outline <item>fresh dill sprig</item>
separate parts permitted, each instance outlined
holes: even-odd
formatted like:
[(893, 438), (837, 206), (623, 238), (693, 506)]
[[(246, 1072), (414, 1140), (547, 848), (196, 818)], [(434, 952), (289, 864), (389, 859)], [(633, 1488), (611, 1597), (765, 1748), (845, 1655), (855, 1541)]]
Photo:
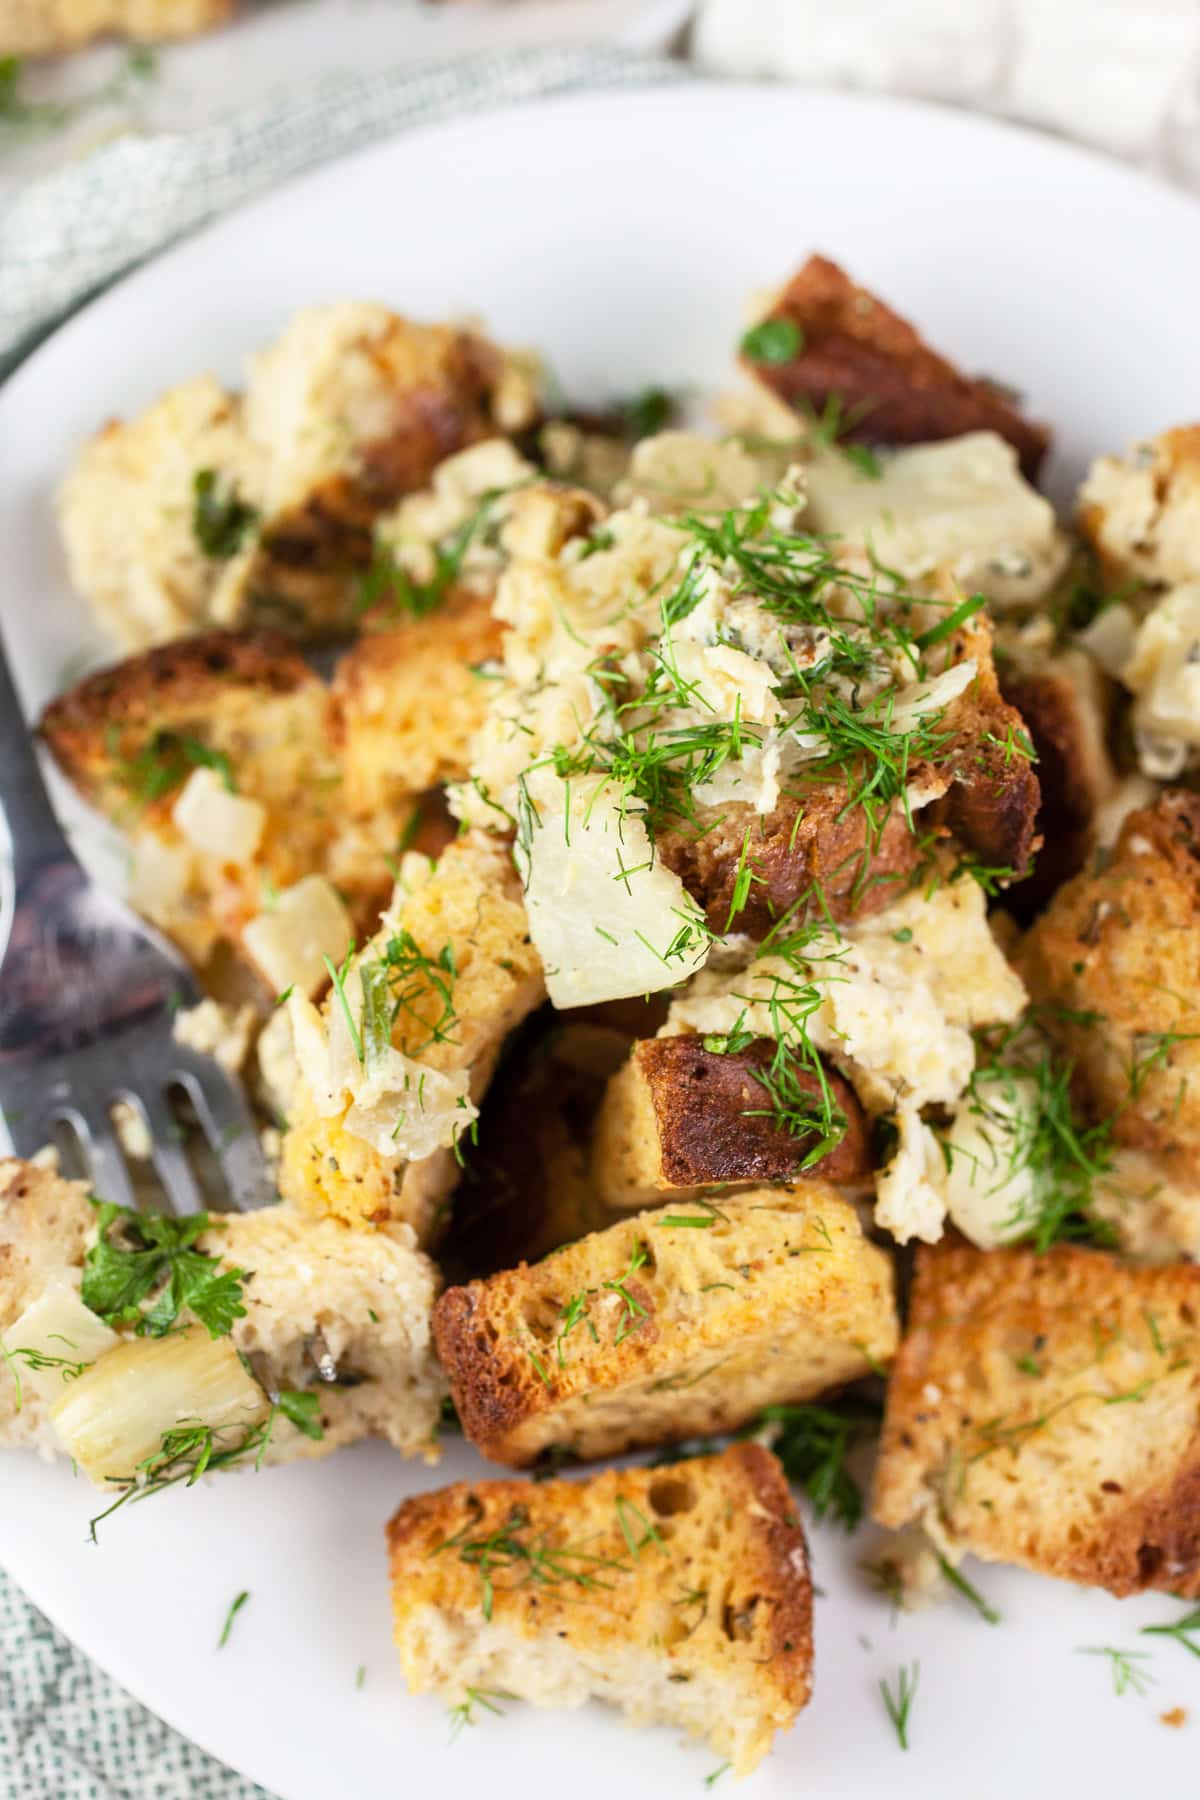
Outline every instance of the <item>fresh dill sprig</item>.
[(971, 1604), (982, 1619), (991, 1625), (1000, 1624), (1002, 1616), (953, 1564), (939, 1551), (935, 1553), (944, 1579)]
[(183, 784), (195, 768), (206, 767), (216, 771), (228, 793), (237, 792), (232, 764), (227, 754), (206, 744), (194, 736), (163, 730), (156, 731), (133, 755), (121, 754), (119, 729), (113, 724), (107, 732), (106, 747), (113, 760), (117, 780), (141, 805), (151, 805)]
[(228, 1642), (236, 1616), (248, 1600), (250, 1596), (248, 1590), (241, 1590), (233, 1600), (226, 1615), (217, 1645), (218, 1650), (223, 1648)]
[(546, 1530), (534, 1531), (529, 1510), (521, 1504), (511, 1508), (503, 1525), (486, 1535), (475, 1535), (485, 1511), (475, 1495), (468, 1495), (468, 1504), (474, 1516), (460, 1530), (434, 1547), (430, 1554), (435, 1556), (452, 1549), (463, 1563), (478, 1570), (481, 1586), (481, 1603), (484, 1619), (492, 1620), (497, 1575), (514, 1577), (499, 1584), (504, 1591), (533, 1584), (551, 1589), (573, 1586), (583, 1589), (611, 1588), (614, 1583), (603, 1578), (608, 1573), (629, 1573), (628, 1563), (567, 1545), (553, 1545)]
[(489, 1690), (469, 1686), (464, 1689), (464, 1700), (449, 1710), (451, 1743), (455, 1741), (464, 1729), (475, 1725), (474, 1708), (478, 1706), (496, 1716), (503, 1716), (503, 1708), (498, 1702), (513, 1702), (516, 1697), (505, 1690)]
[(920, 1664), (916, 1660), (910, 1665), (903, 1665), (897, 1673), (895, 1693), (886, 1679), (880, 1679), (879, 1688), (888, 1715), (896, 1732), (901, 1750), (909, 1750), (908, 1734), (912, 1707), (918, 1687)]
[(829, 1516), (849, 1533), (856, 1529), (865, 1513), (862, 1489), (847, 1465), (852, 1450), (877, 1435), (881, 1421), (881, 1408), (864, 1400), (844, 1400), (833, 1405), (781, 1404), (765, 1408), (751, 1430), (766, 1435), (790, 1482), (805, 1491), (819, 1520)]
[(1078, 1653), (1092, 1656), (1103, 1657), (1109, 1660), (1115, 1695), (1119, 1698), (1129, 1691), (1141, 1698), (1156, 1678), (1138, 1665), (1149, 1659), (1149, 1653), (1132, 1652), (1109, 1646), (1101, 1647), (1080, 1647)]
[(1141, 1634), (1174, 1638), (1179, 1643), (1192, 1655), (1200, 1658), (1200, 1642), (1194, 1641), (1192, 1634), (1200, 1634), (1200, 1607), (1196, 1607), (1182, 1617), (1169, 1624), (1154, 1625), (1141, 1628)]

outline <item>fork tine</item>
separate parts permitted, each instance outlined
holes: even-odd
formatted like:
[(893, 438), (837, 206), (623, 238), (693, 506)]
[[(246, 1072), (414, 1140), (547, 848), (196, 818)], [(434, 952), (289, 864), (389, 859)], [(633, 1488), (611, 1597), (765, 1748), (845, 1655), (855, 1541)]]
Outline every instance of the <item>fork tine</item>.
[(181, 1128), (172, 1113), (165, 1092), (127, 1095), (143, 1115), (152, 1143), (153, 1161), (172, 1213), (180, 1217), (191, 1215), (205, 1210), (205, 1201), (189, 1159)]
[(127, 1166), (106, 1111), (90, 1108), (86, 1113), (78, 1103), (58, 1107), (55, 1116), (66, 1120), (77, 1133), (89, 1168), (94, 1189), (100, 1199), (113, 1202), (127, 1208), (135, 1208), (136, 1204)]
[(23, 1106), (10, 1104), (9, 1109), (0, 1115), (0, 1151), (28, 1161), (50, 1144), (54, 1115), (48, 1115), (43, 1106)]
[(260, 1144), (257, 1129), (240, 1086), (211, 1059), (199, 1057), (173, 1072), (173, 1079), (181, 1083), (192, 1100), (219, 1164), (235, 1209), (247, 1212), (272, 1203), (277, 1197)]

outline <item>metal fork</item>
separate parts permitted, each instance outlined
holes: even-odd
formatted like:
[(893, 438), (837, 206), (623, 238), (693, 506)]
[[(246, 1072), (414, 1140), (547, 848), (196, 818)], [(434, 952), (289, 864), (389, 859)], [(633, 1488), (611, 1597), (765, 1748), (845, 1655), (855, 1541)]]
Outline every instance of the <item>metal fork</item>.
[(185, 963), (166, 941), (90, 879), (71, 850), (52, 809), (0, 638), (0, 809), (11, 838), (11, 868), (0, 868), (0, 917), (12, 920), (0, 962), (0, 1138), (14, 1154), (30, 1158), (64, 1124), (75, 1134), (99, 1197), (133, 1206), (133, 1187), (111, 1118), (113, 1104), (124, 1099), (137, 1110), (149, 1131), (156, 1170), (172, 1211), (181, 1215), (204, 1210), (206, 1204), (171, 1107), (170, 1094), (181, 1088), (193, 1105), (236, 1210), (250, 1210), (275, 1198), (246, 1095), (215, 1059), (177, 1043), (173, 1033), (176, 1014), (202, 997)]

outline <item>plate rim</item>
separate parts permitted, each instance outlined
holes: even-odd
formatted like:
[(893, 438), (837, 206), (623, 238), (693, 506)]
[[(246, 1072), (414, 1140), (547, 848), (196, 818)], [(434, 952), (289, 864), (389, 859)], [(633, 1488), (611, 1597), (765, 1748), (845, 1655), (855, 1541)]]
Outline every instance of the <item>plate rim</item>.
[[(1131, 167), (1090, 146), (1074, 143), (1012, 120), (909, 97), (817, 86), (725, 80), (702, 74), (693, 78), (579, 89), (524, 98), (402, 129), (289, 176), (173, 240), (92, 296), (49, 332), (0, 384), (0, 438), (9, 407), (22, 401), (26, 384), (40, 380), (44, 367), (76, 333), (94, 328), (96, 318), (109, 306), (120, 307), (125, 289), (157, 279), (163, 265), (199, 251), (233, 221), (268, 213), (284, 195), (352, 178), (355, 166), (400, 152), (411, 143), (472, 134), (526, 114), (574, 113), (615, 106), (703, 107), (713, 105), (835, 105), (863, 118), (908, 117), (936, 123), (954, 136), (1022, 144), (1061, 164), (1081, 167), (1131, 191), (1178, 203), (1182, 213), (1200, 225), (1200, 197), (1176, 186), (1154, 171)], [(179, 1723), (176, 1711), (144, 1700), (138, 1674), (129, 1675), (120, 1646), (104, 1658), (78, 1644), (59, 1619), (57, 1606), (16, 1575), (0, 1546), (0, 1565), (17, 1587), (68, 1642), (143, 1707), (215, 1761), (254, 1782), (261, 1779), (230, 1762), (221, 1750)]]

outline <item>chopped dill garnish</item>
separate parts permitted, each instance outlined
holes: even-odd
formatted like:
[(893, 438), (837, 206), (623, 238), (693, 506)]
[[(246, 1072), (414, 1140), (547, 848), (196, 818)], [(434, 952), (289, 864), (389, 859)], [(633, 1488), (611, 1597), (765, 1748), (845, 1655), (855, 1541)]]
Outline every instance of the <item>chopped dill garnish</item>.
[(912, 1707), (918, 1687), (920, 1664), (915, 1660), (911, 1665), (902, 1666), (897, 1673), (895, 1693), (884, 1678), (879, 1681), (879, 1689), (902, 1750), (909, 1750), (908, 1732)]
[(752, 1428), (755, 1433), (765, 1435), (791, 1483), (805, 1491), (819, 1520), (828, 1516), (850, 1533), (860, 1524), (865, 1510), (862, 1489), (848, 1467), (850, 1452), (877, 1435), (881, 1420), (881, 1408), (864, 1400), (847, 1399), (830, 1405), (783, 1404), (766, 1407)]
[(471, 1493), (467, 1503), (474, 1516), (460, 1530), (434, 1547), (430, 1554), (434, 1556), (453, 1550), (461, 1562), (479, 1571), (483, 1617), (492, 1620), (497, 1575), (514, 1578), (499, 1582), (502, 1592), (532, 1584), (552, 1589), (573, 1586), (583, 1589), (613, 1587), (613, 1583), (603, 1577), (610, 1573), (629, 1573), (629, 1564), (578, 1548), (550, 1544), (547, 1530), (533, 1531), (530, 1511), (523, 1505), (512, 1506), (502, 1527), (486, 1535), (473, 1535), (485, 1513), (481, 1502)]
[(1104, 1657), (1109, 1660), (1115, 1696), (1120, 1697), (1129, 1691), (1139, 1697), (1143, 1697), (1156, 1677), (1138, 1665), (1149, 1660), (1149, 1653), (1132, 1652), (1109, 1646), (1099, 1647), (1080, 1647), (1077, 1653), (1091, 1656)]
[(248, 1600), (250, 1596), (248, 1590), (242, 1590), (234, 1599), (229, 1608), (217, 1644), (218, 1649), (223, 1648), (229, 1639), (236, 1616)]

